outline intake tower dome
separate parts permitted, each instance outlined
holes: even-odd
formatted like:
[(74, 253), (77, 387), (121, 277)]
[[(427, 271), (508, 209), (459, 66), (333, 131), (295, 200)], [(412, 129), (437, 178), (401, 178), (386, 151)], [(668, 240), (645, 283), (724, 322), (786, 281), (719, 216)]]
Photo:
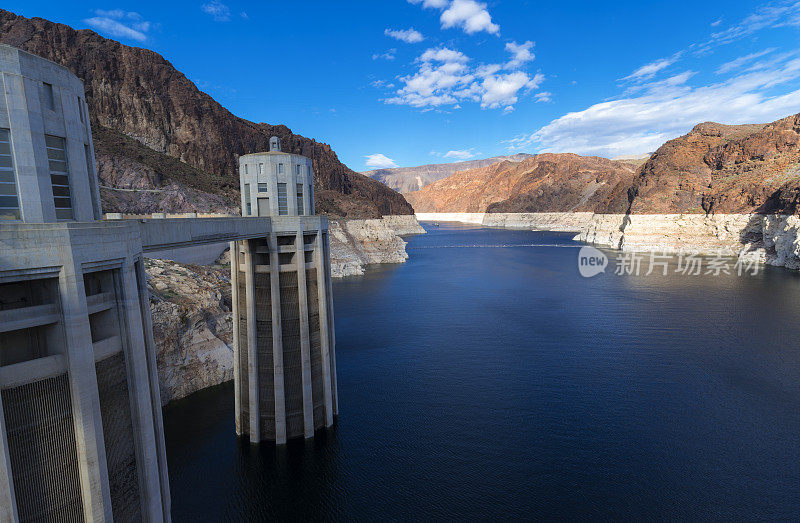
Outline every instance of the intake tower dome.
[(243, 216), (313, 216), (315, 212), (313, 186), (313, 163), (311, 159), (301, 155), (282, 152), (280, 138), (272, 137), (270, 141), (270, 151), (240, 156), (239, 160)]

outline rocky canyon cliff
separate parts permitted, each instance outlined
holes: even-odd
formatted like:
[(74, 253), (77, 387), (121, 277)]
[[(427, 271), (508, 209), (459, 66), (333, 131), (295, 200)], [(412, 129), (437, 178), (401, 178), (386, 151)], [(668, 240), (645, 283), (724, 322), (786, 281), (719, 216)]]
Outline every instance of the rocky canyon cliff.
[(504, 161), (480, 168), (463, 171), (429, 185), (405, 196), (418, 212), (457, 212), (461, 213), (494, 212), (502, 213), (561, 212), (589, 211), (594, 212), (623, 212), (627, 205), (627, 191), (636, 173), (635, 167), (629, 163), (609, 160), (604, 158), (579, 156), (574, 154), (541, 154), (529, 157), (520, 162)]
[(729, 126), (715, 123), (702, 123), (685, 135), (667, 142), (657, 150), (639, 171), (630, 188), (628, 212), (636, 214), (672, 213), (712, 214), (717, 213), (796, 213), (800, 194), (800, 115), (795, 115), (767, 124)]
[(692, 214), (709, 215), (717, 213), (797, 214), (800, 201), (800, 115), (794, 115), (768, 124), (726, 125), (708, 122), (699, 124), (685, 135), (668, 141), (645, 161), (613, 160), (569, 154), (539, 154), (518, 163), (499, 162), (485, 167), (459, 172), (405, 195), (417, 212), (456, 213), (520, 213), (584, 211), (605, 214)]
[(490, 158), (449, 163), (433, 164), (414, 167), (405, 167), (382, 169), (364, 172), (363, 174), (381, 182), (394, 190), (404, 194), (418, 190), (432, 183), (461, 171), (479, 168), (505, 161), (514, 163), (522, 161), (531, 155), (520, 153), (515, 155), (494, 157)]

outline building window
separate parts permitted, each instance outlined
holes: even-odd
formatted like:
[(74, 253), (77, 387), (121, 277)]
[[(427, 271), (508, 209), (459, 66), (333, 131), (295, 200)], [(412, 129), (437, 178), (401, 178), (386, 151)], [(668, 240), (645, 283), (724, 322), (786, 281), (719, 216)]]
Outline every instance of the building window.
[(81, 123), (85, 123), (83, 109), (80, 97), (77, 97), (77, 105), (79, 116)]
[(268, 184), (266, 183), (258, 183), (258, 192), (261, 193), (267, 193), (268, 191)]
[[(296, 184), (297, 192), (297, 209), (298, 215), (304, 215), (303, 194), (303, 184)], [(299, 171), (299, 165), (298, 168)]]
[(0, 129), (0, 220), (16, 220), (20, 219), (19, 203), (17, 192), (16, 182), (11, 151), (10, 130), (6, 129)]
[(278, 174), (283, 174), (284, 172), (284, 165), (283, 163), (279, 163), (278, 166)]
[(252, 213), (252, 207), (250, 195), (250, 184), (244, 184), (244, 196), (246, 208), (246, 215), (251, 217)]
[(295, 174), (298, 176), (300, 176), (301, 172), (301, 167), (299, 164), (295, 166)]
[(277, 188), (278, 190), (278, 207), (279, 215), (288, 215), (288, 209), (287, 190), (286, 183), (279, 183)]
[(244, 174), (247, 175), (248, 173), (248, 167), (246, 163), (244, 166)]
[(262, 163), (261, 162), (258, 166), (258, 175), (261, 176), (264, 174), (264, 164)]
[(47, 83), (43, 83), (42, 93), (41, 100), (41, 104), (47, 109), (51, 110), (55, 110), (55, 100), (53, 88), (51, 84)]
[(74, 219), (71, 199), (68, 160), (66, 154), (66, 142), (64, 138), (50, 135), (45, 135), (45, 139), (55, 208), (55, 214), (57, 219)]

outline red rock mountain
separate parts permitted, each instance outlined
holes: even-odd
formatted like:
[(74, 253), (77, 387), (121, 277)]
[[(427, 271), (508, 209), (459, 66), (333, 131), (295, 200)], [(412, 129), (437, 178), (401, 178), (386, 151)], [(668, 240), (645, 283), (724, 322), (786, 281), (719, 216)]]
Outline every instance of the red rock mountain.
[(794, 115), (769, 124), (731, 126), (713, 123), (698, 124), (690, 133), (667, 142), (657, 150), (645, 164), (635, 179), (629, 192), (629, 210), (633, 213), (718, 213), (779, 212), (793, 214), (797, 212), (800, 199), (800, 115)]
[(429, 184), (452, 175), (456, 172), (484, 167), (503, 161), (520, 162), (531, 155), (520, 153), (515, 155), (494, 157), (486, 159), (472, 160), (439, 164), (432, 164), (413, 167), (405, 167), (381, 169), (361, 173), (379, 181), (402, 194), (416, 191)]
[[(0, 41), (52, 60), (67, 67), (83, 80), (94, 128), (101, 183), (123, 188), (144, 187), (154, 191), (148, 206), (183, 204), (179, 210), (192, 210), (192, 200), (198, 206), (216, 206), (215, 197), (222, 198), (227, 206), (238, 206), (238, 155), (267, 150), (270, 136), (280, 136), (285, 151), (306, 155), (314, 160), (318, 211), (341, 216), (378, 216), (382, 214), (408, 214), (413, 211), (403, 197), (376, 181), (354, 172), (341, 163), (329, 145), (294, 134), (285, 126), (251, 122), (235, 116), (196, 86), (159, 54), (149, 50), (127, 46), (100, 36), (91, 30), (77, 30), (39, 18), (25, 18), (0, 9)], [(183, 162), (178, 175), (162, 166), (164, 162), (139, 146)], [(136, 206), (139, 202), (119, 193), (105, 205)], [(126, 143), (122, 135), (133, 138), (138, 143)], [(151, 155), (145, 163), (137, 160)]]
[(617, 161), (566, 154), (544, 154), (535, 156), (517, 164), (500, 163), (484, 168), (460, 172), (405, 196), (419, 212), (527, 212), (584, 210), (600, 213), (666, 214), (673, 213), (779, 213), (794, 214), (800, 212), (800, 115), (794, 115), (769, 124), (729, 125), (702, 122), (686, 135), (666, 142), (642, 165), (629, 161)]
[(564, 211), (624, 212), (627, 206), (627, 191), (636, 172), (635, 167), (630, 164), (597, 157), (586, 157), (573, 154), (547, 154), (534, 155), (518, 163), (502, 162), (485, 167), (459, 172), (405, 196), (418, 212), (549, 212)]

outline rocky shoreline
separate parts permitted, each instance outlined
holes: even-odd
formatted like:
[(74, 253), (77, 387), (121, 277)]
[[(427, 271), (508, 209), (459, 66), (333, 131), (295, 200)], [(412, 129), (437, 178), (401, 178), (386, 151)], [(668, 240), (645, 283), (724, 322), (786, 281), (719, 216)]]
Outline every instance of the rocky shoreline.
[(544, 230), (556, 232), (578, 232), (590, 224), (595, 214), (591, 212), (545, 212), (541, 213), (417, 213), (416, 216), (419, 221), (446, 222), (456, 222), (511, 229), (536, 230)]
[(424, 234), (424, 230), (413, 215), (394, 215), (376, 219), (343, 219), (330, 221), (331, 270), (333, 278), (364, 274), (366, 265), (388, 263), (401, 263), (407, 261), (406, 243), (401, 236)]
[(678, 252), (745, 257), (771, 265), (800, 271), (800, 217), (795, 215), (773, 214), (726, 214), (704, 215), (674, 214), (633, 215), (594, 215), (586, 227), (582, 229), (575, 239), (587, 243), (616, 248), (624, 251), (659, 252), (673, 253)]
[(233, 379), (232, 318), (230, 272), (230, 263), (217, 263), (208, 266), (180, 264), (169, 260), (146, 259), (151, 312), (162, 405), (208, 387), (220, 384)]
[(743, 256), (776, 266), (800, 270), (800, 217), (795, 215), (777, 214), (601, 214), (578, 212), (548, 213), (420, 213), (416, 216), (422, 221), (450, 221), (516, 229), (576, 232), (575, 239), (586, 243), (628, 251), (655, 252), (681, 252), (712, 255)]

